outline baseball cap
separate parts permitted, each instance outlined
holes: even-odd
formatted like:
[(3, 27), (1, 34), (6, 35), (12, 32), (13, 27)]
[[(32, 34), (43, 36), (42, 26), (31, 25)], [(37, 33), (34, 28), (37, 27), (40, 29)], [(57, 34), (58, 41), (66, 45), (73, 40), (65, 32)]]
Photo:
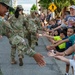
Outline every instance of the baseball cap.
[(73, 5), (68, 8), (72, 8), (75, 9), (75, 5)]

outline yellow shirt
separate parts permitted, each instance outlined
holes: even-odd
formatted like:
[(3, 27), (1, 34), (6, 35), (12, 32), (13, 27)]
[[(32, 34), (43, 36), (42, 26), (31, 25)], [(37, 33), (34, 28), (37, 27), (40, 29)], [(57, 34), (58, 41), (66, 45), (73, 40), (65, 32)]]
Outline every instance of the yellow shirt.
[[(57, 46), (61, 49), (64, 49), (66, 47), (66, 43), (63, 43)], [(57, 41), (62, 40), (60, 36), (54, 36), (54, 40)]]

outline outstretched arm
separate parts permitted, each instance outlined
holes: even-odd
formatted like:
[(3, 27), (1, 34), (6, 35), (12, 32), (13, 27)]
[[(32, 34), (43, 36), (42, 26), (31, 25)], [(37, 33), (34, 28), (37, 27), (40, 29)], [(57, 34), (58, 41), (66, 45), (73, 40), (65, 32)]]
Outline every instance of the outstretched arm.
[(56, 55), (66, 56), (74, 52), (75, 52), (75, 43), (74, 45), (70, 47), (66, 50), (63, 52), (56, 52)]
[(51, 30), (52, 31), (54, 31), (62, 27), (60, 26), (57, 27)]
[(60, 55), (56, 56), (56, 53), (52, 52), (50, 52), (49, 51), (48, 56), (51, 56), (59, 60), (63, 61), (67, 63), (69, 63), (69, 59), (68, 59), (63, 56), (58, 56)]
[(57, 46), (65, 42), (68, 42), (70, 40), (66, 39), (65, 40), (61, 40), (55, 44), (47, 46), (48, 51), (49, 50), (56, 47)]
[(68, 42), (70, 40), (68, 39), (64, 39), (66, 40), (62, 40), (57, 43), (54, 45), (55, 47), (65, 42)]
[(51, 36), (47, 34), (43, 34), (43, 36), (45, 36), (51, 39), (54, 39), (54, 36)]
[(48, 52), (48, 56), (51, 56), (57, 59), (65, 62), (69, 64), (69, 59), (65, 58), (64, 56), (56, 55), (56, 52), (55, 54), (52, 50), (52, 52)]
[(69, 63), (69, 59), (68, 59), (63, 56), (54, 56), (55, 58), (67, 63)]
[(74, 52), (75, 52), (75, 43), (74, 45), (70, 47), (65, 51), (64, 52), (65, 56), (66, 56)]

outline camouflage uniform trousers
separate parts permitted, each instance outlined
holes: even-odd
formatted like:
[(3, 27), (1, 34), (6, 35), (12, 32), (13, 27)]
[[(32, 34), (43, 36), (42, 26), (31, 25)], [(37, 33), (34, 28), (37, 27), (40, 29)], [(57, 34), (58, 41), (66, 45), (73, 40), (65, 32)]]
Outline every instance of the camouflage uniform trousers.
[(15, 58), (16, 54), (16, 50), (18, 50), (18, 58), (20, 56), (24, 57), (25, 50), (29, 49), (26, 47), (28, 46), (23, 45), (25, 44), (20, 43), (17, 45), (11, 45), (11, 58)]
[[(20, 37), (20, 39), (18, 40), (18, 42), (19, 40), (18, 44), (13, 44), (15, 45), (11, 44), (11, 49), (12, 47), (11, 52), (11, 58), (15, 58), (16, 50), (18, 50), (18, 56), (22, 56), (25, 57), (23, 55), (25, 54), (29, 56), (32, 56), (36, 53), (29, 45), (25, 40), (25, 39)], [(23, 41), (19, 41), (20, 40), (21, 40), (22, 38)], [(17, 39), (19, 38), (16, 39), (15, 38), (15, 42)], [(13, 40), (12, 39), (12, 41), (13, 41)]]

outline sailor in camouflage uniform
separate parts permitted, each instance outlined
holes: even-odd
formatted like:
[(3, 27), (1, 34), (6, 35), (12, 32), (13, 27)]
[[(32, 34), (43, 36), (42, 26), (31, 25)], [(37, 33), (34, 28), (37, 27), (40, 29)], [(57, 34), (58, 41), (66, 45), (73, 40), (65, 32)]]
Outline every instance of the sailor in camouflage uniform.
[(35, 11), (31, 11), (31, 14), (29, 18), (28, 17), (29, 24), (28, 29), (31, 30), (28, 36), (29, 46), (30, 44), (31, 48), (33, 48), (34, 49), (37, 44), (38, 38), (38, 33), (39, 25), (41, 28), (40, 22), (37, 18), (36, 14), (35, 16)]
[[(8, 10), (9, 6), (8, 3), (7, 5), (5, 1), (7, 0), (2, 0), (5, 2), (0, 2), (1, 7), (0, 8), (4, 10), (0, 10), (0, 35), (4, 35), (3, 34), (7, 36), (9, 40), (12, 47), (16, 49), (13, 50), (18, 50), (19, 56), (19, 63), (20, 61), (19, 65), (22, 66), (23, 64), (22, 58), (24, 57), (22, 57), (24, 52), (26, 54), (33, 57), (37, 63), (38, 65), (43, 66), (45, 65), (45, 63), (43, 59), (43, 56), (41, 54), (37, 53), (29, 47), (26, 43), (24, 39), (26, 31), (26, 29), (24, 28), (26, 28), (24, 24), (26, 22), (26, 18), (24, 18), (24, 16), (19, 13), (18, 12), (19, 16), (17, 15), (18, 16), (15, 15), (14, 14), (10, 20), (10, 22), (9, 24), (6, 20), (5, 22), (3, 18), (2, 18)], [(12, 55), (15, 53), (11, 53), (12, 57), (11, 56), (12, 60), (11, 63), (12, 61), (14, 65), (16, 61), (15, 60), (15, 56)], [(11, 52), (16, 52), (14, 51), (13, 51)], [(17, 12), (16, 10), (15, 12)]]
[[(6, 14), (4, 13), (8, 11), (5, 9), (8, 9), (8, 5), (7, 7), (4, 3), (0, 2), (0, 38), (2, 38), (1, 33), (3, 32), (1, 31), (3, 28), (1, 24), (4, 24), (2, 23), (3, 19), (3, 15)], [(1, 66), (0, 68), (0, 75), (4, 75), (3, 74), (1, 70)], [(2, 11), (2, 9), (3, 9), (3, 10)], [(4, 29), (4, 31), (5, 31), (5, 30)]]
[(34, 49), (37, 41), (37, 36), (36, 38), (37, 30), (37, 25), (34, 21), (34, 19), (30, 16), (28, 19), (28, 24), (29, 22), (28, 27), (29, 28), (27, 28), (29, 32), (27, 33), (30, 35), (27, 35), (28, 40), (29, 44), (29, 46), (33, 49)]

